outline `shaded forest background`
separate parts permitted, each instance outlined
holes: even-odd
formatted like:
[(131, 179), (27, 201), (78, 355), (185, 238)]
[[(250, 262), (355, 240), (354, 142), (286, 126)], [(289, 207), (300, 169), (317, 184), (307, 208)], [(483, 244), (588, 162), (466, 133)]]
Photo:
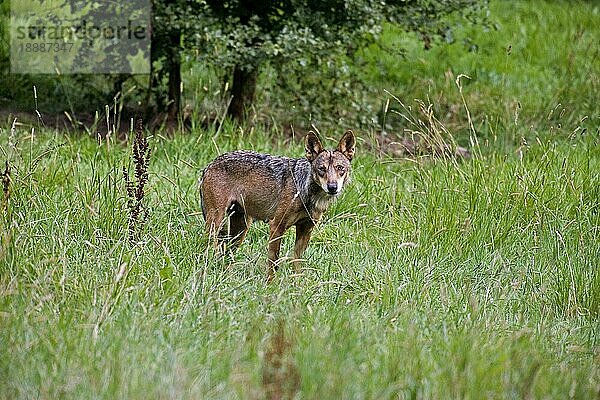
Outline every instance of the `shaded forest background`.
[[(531, 125), (552, 122), (565, 108), (574, 120), (598, 115), (599, 72), (598, 49), (594, 42), (598, 31), (598, 10), (589, 3), (577, 3), (583, 12), (590, 10), (574, 30), (562, 30), (570, 21), (570, 8), (559, 2), (515, 2), (510, 10), (500, 2), (465, 0), (450, 2), (416, 0), (381, 3), (366, 1), (293, 2), (257, 2), (186, 0), (153, 1), (152, 75), (10, 75), (7, 21), (10, 3), (3, 2), (0, 56), (1, 79), (0, 106), (3, 115), (19, 115), (22, 121), (36, 122), (38, 113), (45, 125), (97, 133), (108, 112), (122, 129), (128, 131), (130, 118), (141, 115), (152, 128), (184, 129), (196, 124), (207, 128), (227, 120), (303, 131), (312, 124), (325, 127), (340, 126), (401, 135), (406, 125), (398, 110), (390, 106), (390, 94), (405, 99), (428, 99), (437, 115), (460, 133), (469, 131), (455, 80), (460, 73), (469, 76), (461, 81), (479, 133), (484, 135), (504, 129), (508, 135), (519, 117)], [(557, 36), (549, 41), (544, 35), (550, 28)], [(558, 112), (547, 116), (556, 107)]]

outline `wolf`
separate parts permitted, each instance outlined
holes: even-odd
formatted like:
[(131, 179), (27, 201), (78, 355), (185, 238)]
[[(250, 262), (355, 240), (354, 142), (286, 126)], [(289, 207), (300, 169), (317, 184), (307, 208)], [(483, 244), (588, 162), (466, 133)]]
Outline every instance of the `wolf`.
[(226, 247), (234, 249), (243, 241), (253, 221), (263, 221), (269, 224), (268, 261), (267, 280), (271, 281), (280, 262), (279, 255), (282, 236), (290, 227), (295, 226), (296, 232), (293, 264), (299, 269), (302, 255), (309, 243), (311, 232), (329, 206), (339, 195), (350, 180), (351, 162), (354, 156), (356, 139), (352, 131), (348, 130), (340, 139), (336, 149), (326, 150), (315, 133), (311, 130), (305, 137), (305, 157), (297, 159), (241, 150), (222, 154), (205, 167), (200, 178), (200, 200), (207, 231), (217, 247), (222, 250)]

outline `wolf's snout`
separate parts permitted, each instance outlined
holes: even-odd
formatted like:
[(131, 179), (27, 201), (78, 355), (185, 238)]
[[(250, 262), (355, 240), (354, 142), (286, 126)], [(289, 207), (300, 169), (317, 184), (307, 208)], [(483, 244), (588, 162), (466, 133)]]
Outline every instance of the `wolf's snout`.
[(335, 183), (327, 183), (327, 190), (329, 194), (333, 194), (337, 193), (337, 189), (338, 189), (337, 183), (333, 182)]

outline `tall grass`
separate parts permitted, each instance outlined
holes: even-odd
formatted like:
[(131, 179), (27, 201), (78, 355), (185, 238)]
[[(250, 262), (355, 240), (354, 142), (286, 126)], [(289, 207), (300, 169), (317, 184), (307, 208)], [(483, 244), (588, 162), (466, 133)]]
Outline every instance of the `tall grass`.
[[(149, 166), (148, 225), (137, 244), (129, 245), (127, 199), (120, 167), (130, 158), (125, 144), (107, 148), (94, 140), (42, 132), (35, 136), (18, 129), (11, 197), (15, 254), (0, 260), (0, 340), (5, 350), (0, 357), (0, 398), (102, 398), (261, 397), (276, 394), (306, 398), (389, 397), (587, 397), (597, 394), (600, 291), (598, 232), (598, 170), (600, 161), (596, 139), (588, 134), (559, 143), (543, 137), (516, 150), (508, 147), (504, 153), (486, 146), (470, 161), (417, 159), (400, 161), (358, 152), (353, 184), (315, 232), (302, 276), (284, 267), (272, 284), (265, 284), (267, 225), (257, 223), (235, 258), (229, 263), (214, 258), (202, 226), (195, 183), (200, 169), (219, 152), (242, 147), (302, 156), (301, 142), (290, 148), (259, 129), (241, 133), (225, 126), (219, 133), (198, 131), (168, 139), (155, 135), (148, 138), (153, 156)], [(6, 143), (8, 131), (3, 130), (0, 139)], [(284, 251), (292, 250), (289, 236)]]

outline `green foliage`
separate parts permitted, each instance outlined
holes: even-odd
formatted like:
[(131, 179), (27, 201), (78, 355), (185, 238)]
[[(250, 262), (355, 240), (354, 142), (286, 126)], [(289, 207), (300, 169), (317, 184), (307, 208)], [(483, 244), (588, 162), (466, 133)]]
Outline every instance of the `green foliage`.
[(205, 57), (219, 66), (249, 65), (255, 66), (267, 61), (277, 64), (307, 56), (312, 57), (317, 56), (325, 62), (332, 51), (355, 49), (376, 39), (382, 30), (383, 23), (390, 21), (404, 30), (419, 32), (429, 43), (437, 36), (450, 34), (451, 28), (445, 17), (454, 13), (470, 16), (473, 21), (480, 20), (486, 2), (477, 0), (445, 1), (400, 1), (382, 2), (366, 0), (340, 1), (299, 1), (289, 0), (273, 2), (212, 1), (208, 0), (201, 33), (196, 36), (198, 45)]
[(593, 3), (579, 2), (571, 7), (562, 2), (535, 1), (531, 2), (516, 2), (514, 8), (509, 10), (502, 2), (491, 2), (489, 24), (483, 27), (452, 20), (453, 32), (449, 40), (424, 52), (422, 39), (417, 32), (407, 33), (394, 24), (386, 24), (377, 42), (349, 54), (334, 53), (330, 59), (324, 60), (317, 54), (307, 53), (288, 63), (273, 66), (277, 71), (267, 70), (261, 82), (262, 91), (269, 93), (259, 100), (258, 110), (300, 127), (306, 127), (309, 119), (328, 126), (357, 126), (402, 135), (407, 126), (393, 100), (387, 109), (388, 91), (409, 104), (415, 98), (432, 100), (436, 113), (461, 142), (466, 144), (469, 133), (468, 123), (455, 81), (458, 74), (467, 74), (471, 79), (461, 80), (478, 135), (484, 138), (501, 137), (512, 143), (520, 143), (524, 126), (532, 129), (525, 137), (549, 129), (563, 137), (571, 134), (574, 129), (595, 132), (600, 123), (600, 66), (595, 38), (600, 34), (600, 26), (595, 22), (600, 14), (600, 8)]
[[(384, 31), (379, 46), (373, 46), (359, 53), (356, 72), (359, 80), (364, 80), (379, 91), (384, 88), (403, 98), (431, 98), (437, 107), (436, 113), (453, 122), (453, 128), (466, 130), (465, 114), (456, 96), (455, 77), (462, 73), (470, 76), (471, 80), (464, 80), (467, 101), (476, 119), (477, 131), (483, 136), (504, 135), (517, 143), (520, 138), (515, 132), (523, 125), (532, 127), (534, 133), (552, 127), (553, 131), (563, 136), (571, 133), (564, 126), (577, 126), (583, 118), (588, 128), (595, 132), (600, 114), (600, 73), (599, 52), (594, 40), (600, 33), (600, 26), (596, 22), (600, 14), (600, 7), (590, 2), (567, 3), (544, 1), (526, 2), (518, 1), (509, 11), (503, 2), (491, 2), (490, 9), (492, 25), (485, 31), (465, 25), (457, 25), (454, 34), (453, 43), (436, 47), (425, 53), (414, 35), (404, 35), (391, 25)], [(400, 120), (390, 113), (386, 122), (394, 124)], [(399, 61), (397, 49), (404, 49), (404, 59)], [(385, 102), (379, 93), (380, 104)]]
[[(291, 62), (306, 68), (317, 65), (337, 64), (336, 58), (343, 57), (376, 40), (385, 21), (392, 21), (402, 29), (418, 31), (428, 48), (436, 37), (450, 35), (451, 29), (446, 17), (457, 14), (461, 15), (480, 16), (486, 2), (477, 0), (445, 1), (415, 1), (383, 2), (367, 0), (339, 1), (302, 1), (288, 0), (273, 2), (208, 1), (191, 23), (189, 16), (184, 16), (186, 28), (194, 27), (201, 30), (187, 36), (189, 45), (198, 52), (200, 59), (223, 68), (230, 68), (234, 70), (231, 93), (233, 100), (228, 114), (237, 120), (253, 105), (255, 89), (256, 71), (268, 61), (279, 77), (275, 82), (285, 81), (289, 77), (286, 65)], [(346, 74), (331, 76), (329, 67), (318, 80), (299, 81), (313, 93), (322, 93), (328, 90), (331, 82), (348, 78)], [(355, 90), (363, 92), (364, 87), (349, 85), (342, 91)], [(285, 84), (285, 88), (289, 90), (292, 85)], [(343, 110), (352, 113), (354, 109)], [(240, 79), (235, 78), (237, 73)]]

